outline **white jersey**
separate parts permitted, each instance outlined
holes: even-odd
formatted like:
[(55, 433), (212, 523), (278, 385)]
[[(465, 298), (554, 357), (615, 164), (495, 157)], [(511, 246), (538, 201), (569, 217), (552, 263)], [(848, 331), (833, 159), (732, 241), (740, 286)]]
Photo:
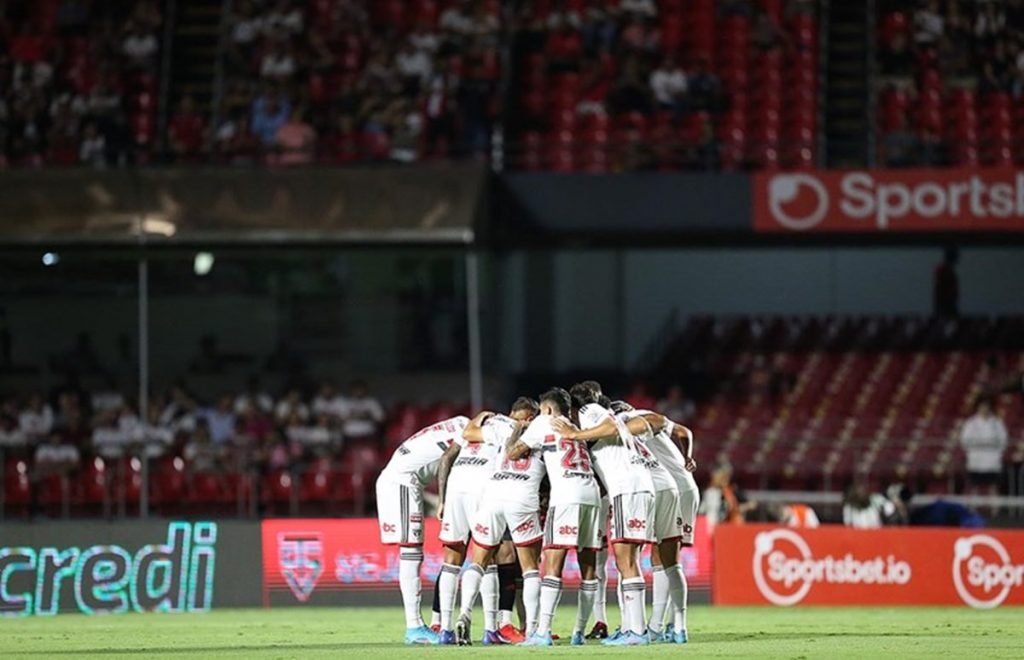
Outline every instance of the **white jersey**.
[[(692, 490), (698, 490), (693, 474), (685, 468), (685, 459), (678, 445), (671, 437), (674, 422), (666, 418), (666, 427), (654, 435), (651, 441), (647, 445), (653, 454), (675, 479), (679, 489), (688, 488)], [(650, 410), (637, 411), (638, 415), (650, 414)]]
[(515, 428), (517, 423), (505, 415), (494, 415), (486, 419), (481, 427), (482, 435), (482, 443), (469, 443), (460, 437), (455, 441), (462, 448), (452, 467), (447, 484), (448, 494), (472, 495), (479, 498), (495, 468), (495, 459)]
[(457, 416), (424, 428), (403, 442), (395, 451), (391, 459), (382, 472), (382, 476), (398, 482), (421, 486), (425, 485), (435, 478), (441, 457), (453, 443), (462, 438), (462, 433), (469, 421), (466, 416)]
[(588, 404), (579, 410), (579, 421), (582, 429), (586, 430), (599, 425), (607, 418), (617, 422), (616, 426), (620, 428), (620, 437), (596, 442), (591, 447), (591, 454), (594, 464), (594, 470), (604, 485), (610, 497), (628, 493), (647, 492), (654, 494), (655, 490), (649, 470), (644, 466), (642, 457), (636, 449), (632, 437), (623, 437), (621, 425), (607, 409), (597, 404)]
[(552, 422), (555, 418), (549, 415), (541, 415), (534, 420), (522, 435), (521, 441), (543, 457), (551, 487), (550, 504), (554, 506), (577, 504), (598, 505), (600, 496), (589, 453), (585, 442), (564, 438), (553, 429)]
[[(636, 449), (642, 460), (642, 464), (650, 471), (651, 477), (655, 492), (678, 490), (676, 481), (667, 469), (660, 462), (652, 450), (651, 446), (654, 441), (655, 435), (649, 424), (643, 433), (633, 435), (636, 442)], [(616, 417), (622, 424), (621, 433), (630, 434), (626, 424), (629, 420), (639, 417), (644, 413), (634, 411), (619, 413)]]
[(508, 441), (516, 429), (516, 423), (509, 418), (503, 418), (512, 423), (503, 422), (494, 426), (491, 441), (498, 445), (498, 452), (494, 459), (494, 468), (484, 490), (484, 499), (518, 503), (532, 510), (539, 509), (539, 487), (546, 473), (545, 463), (540, 452), (532, 452), (526, 456), (514, 461), (508, 459), (506, 453)]

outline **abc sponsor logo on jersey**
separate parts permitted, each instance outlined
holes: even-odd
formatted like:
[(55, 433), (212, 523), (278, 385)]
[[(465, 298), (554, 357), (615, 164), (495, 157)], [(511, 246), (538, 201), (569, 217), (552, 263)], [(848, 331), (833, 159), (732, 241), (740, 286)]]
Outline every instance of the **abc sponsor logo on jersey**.
[(561, 535), (578, 535), (578, 526), (564, 525), (559, 528), (558, 533)]
[(753, 576), (758, 589), (765, 599), (774, 604), (785, 606), (800, 603), (810, 592), (816, 583), (837, 584), (907, 585), (913, 576), (910, 564), (891, 555), (862, 559), (855, 558), (851, 553), (838, 557), (831, 555), (816, 557), (805, 539), (799, 533), (786, 529), (778, 529), (759, 533), (754, 539)]
[(638, 530), (646, 528), (646, 521), (635, 518), (628, 520), (626, 528), (633, 530)]
[(1013, 590), (1024, 586), (1024, 562), (1015, 564), (1006, 548), (997, 538), (984, 534), (976, 534), (971, 536), (957, 539), (954, 544), (954, 555), (952, 567), (952, 577), (957, 593), (964, 602), (974, 608), (987, 609), (997, 607), (1004, 602)]
[(1024, 173), (1016, 173), (1010, 181), (1005, 174), (954, 173), (911, 176), (899, 180), (900, 173), (879, 176), (868, 172), (851, 172), (846, 174), (826, 173), (819, 175), (800, 173), (778, 174), (767, 178), (765, 212), (776, 225), (792, 231), (809, 231), (819, 227), (843, 230), (899, 230), (899, 222), (914, 220), (922, 228), (937, 231), (969, 227), (972, 223), (1024, 229)]
[(516, 527), (514, 531), (518, 533), (524, 533), (531, 530), (535, 527), (535, 521), (531, 519), (525, 521)]

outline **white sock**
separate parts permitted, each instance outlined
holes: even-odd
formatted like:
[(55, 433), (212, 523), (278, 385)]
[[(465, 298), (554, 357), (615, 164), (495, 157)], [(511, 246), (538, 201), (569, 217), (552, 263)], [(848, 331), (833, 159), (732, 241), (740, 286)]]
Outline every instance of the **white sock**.
[(500, 627), (504, 627), (506, 625), (513, 625), (513, 612), (510, 610), (500, 610), (499, 615), (500, 619)]
[(420, 571), (424, 556), (421, 548), (415, 547), (402, 547), (400, 551), (399, 581), (407, 623), (407, 628), (416, 628), (424, 625), (420, 610), (421, 600), (421, 592)]
[(628, 578), (622, 581), (624, 610), (623, 623), (623, 631), (629, 631), (639, 634), (644, 634), (646, 627), (645, 618), (645, 579), (641, 576), (633, 578)]
[[(676, 565), (673, 572), (665, 571), (670, 579), (670, 591), (675, 608), (674, 625), (675, 632), (686, 630), (686, 613), (688, 597), (688, 586), (683, 569), (681, 565)], [(678, 580), (674, 577), (678, 575)]]
[(480, 589), (484, 573), (484, 569), (479, 565), (474, 563), (463, 571), (461, 583), (462, 606), (460, 617), (470, 621), (473, 608)]
[(598, 585), (593, 604), (595, 621), (607, 623), (608, 619), (606, 608), (607, 590), (607, 567), (608, 553), (606, 549), (598, 551), (597, 556), (596, 576)]
[(545, 576), (541, 582), (540, 601), (540, 611), (537, 632), (539, 634), (550, 634), (552, 626), (552, 622), (562, 594), (562, 581), (559, 577)]
[(669, 579), (666, 574), (667, 572), (662, 566), (654, 566), (652, 574), (653, 607), (649, 625), (652, 630), (659, 631), (662, 629), (665, 612), (669, 599)]
[(452, 564), (442, 564), (438, 584), (440, 608), (440, 629), (449, 631), (453, 630), (452, 614), (455, 606), (457, 586), (460, 567)]
[(620, 629), (624, 631), (629, 629), (625, 622), (626, 620), (626, 611), (624, 605), (622, 593), (622, 587), (623, 579), (620, 574), (617, 582), (616, 591), (617, 599), (620, 615)]
[(431, 626), (440, 626), (441, 617), (439, 612), (431, 611)]
[(591, 613), (594, 608), (599, 589), (599, 580), (582, 580), (578, 594), (578, 608), (576, 625), (574, 632), (586, 633), (586, 629)]
[(540, 600), (541, 582), (538, 570), (532, 570), (523, 572), (523, 602), (526, 616), (527, 628), (526, 632), (527, 636), (532, 635), (536, 630), (538, 623), (538, 618), (540, 605), (539, 600)]
[(493, 631), (497, 630), (497, 612), (499, 605), (499, 590), (500, 590), (497, 565), (492, 565), (487, 568), (481, 584), (480, 591), (484, 614), (484, 629), (487, 631)]

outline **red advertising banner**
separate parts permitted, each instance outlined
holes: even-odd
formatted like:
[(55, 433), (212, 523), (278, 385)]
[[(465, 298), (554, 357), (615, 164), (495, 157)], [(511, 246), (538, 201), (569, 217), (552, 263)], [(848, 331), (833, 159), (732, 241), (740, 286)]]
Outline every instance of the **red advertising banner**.
[(713, 594), (715, 604), (836, 605), (964, 605), (984, 609), (1007, 605), (1024, 605), (1024, 532), (993, 530), (888, 528), (873, 530), (857, 530), (836, 526), (800, 530), (762, 525), (720, 525), (715, 528)]
[[(377, 519), (271, 519), (262, 521), (263, 598), (265, 606), (271, 604), (271, 595), (280, 596), (273, 602), (306, 603), (317, 593), (397, 586), (399, 566), (398, 547), (380, 544)], [(707, 588), (711, 581), (711, 542), (707, 535), (705, 518), (699, 517), (695, 531), (696, 546), (683, 551), (682, 560), (690, 587)], [(423, 572), (424, 584), (431, 584), (438, 574), (443, 558), (443, 549), (438, 540), (439, 525), (437, 519), (426, 519), (425, 524), (425, 539)], [(578, 584), (580, 576), (574, 552), (569, 554), (562, 578), (568, 586)], [(617, 578), (613, 563), (609, 562), (608, 575), (613, 584)]]
[(753, 177), (753, 210), (755, 231), (776, 233), (861, 232), (873, 233), (994, 231), (999, 232), (1024, 232), (1024, 170), (1009, 169), (958, 169), (785, 172), (770, 174), (758, 174)]

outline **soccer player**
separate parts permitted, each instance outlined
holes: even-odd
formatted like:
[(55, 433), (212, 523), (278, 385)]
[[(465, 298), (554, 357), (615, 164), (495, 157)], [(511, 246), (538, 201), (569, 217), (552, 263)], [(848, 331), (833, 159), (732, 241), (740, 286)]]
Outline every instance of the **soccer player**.
[(458, 416), (421, 429), (398, 447), (378, 478), (376, 484), (376, 492), (381, 542), (386, 545), (396, 545), (400, 547), (399, 581), (407, 624), (405, 638), (406, 644), (437, 644), (438, 635), (424, 625), (420, 609), (421, 591), (420, 572), (423, 559), (423, 488), (433, 479), (443, 455), (462, 433), (469, 421), (465, 416)]
[[(656, 500), (665, 491), (658, 487), (667, 479), (672, 482), (676, 499), (674, 503), (656, 502), (656, 520), (659, 544), (652, 546), (653, 608), (648, 633), (652, 641), (686, 643), (688, 639), (686, 628), (687, 586), (682, 567), (678, 562), (680, 544), (688, 546), (693, 545), (693, 531), (699, 503), (699, 491), (691, 473), (697, 466), (692, 457), (692, 432), (687, 428), (676, 424), (659, 414), (644, 410), (635, 410), (627, 402), (615, 401), (611, 407), (621, 421), (640, 417), (651, 425), (651, 432), (638, 436), (644, 448), (651, 453), (659, 465), (650, 469), (656, 488)], [(673, 622), (665, 627), (664, 617), (669, 599), (673, 605)]]
[(609, 645), (645, 645), (650, 643), (646, 633), (645, 608), (645, 582), (638, 565), (640, 546), (654, 542), (655, 490), (650, 471), (645, 465), (632, 434), (642, 432), (648, 425), (643, 419), (630, 420), (625, 426), (630, 433), (621, 433), (622, 422), (617, 422), (610, 411), (597, 403), (598, 393), (581, 383), (573, 386), (571, 392), (580, 428), (562, 420), (552, 421), (553, 426), (563, 437), (590, 442), (595, 471), (607, 490), (611, 505), (611, 522), (609, 530), (609, 540), (619, 573), (623, 597), (622, 620), (622, 635), (605, 639), (603, 643)]
[[(511, 533), (523, 574), (523, 599), (526, 615), (528, 636), (536, 629), (538, 615), (540, 587), (539, 558), (543, 536), (539, 516), (539, 488), (546, 474), (545, 463), (540, 456), (528, 454), (512, 458), (508, 452), (518, 441), (524, 428), (502, 429), (497, 440), (503, 444), (495, 462), (496, 468), (481, 492), (481, 503), (473, 519), (471, 536), (475, 544), (470, 565), (462, 574), (463, 602), (471, 606), (479, 592), (485, 568), (489, 563), (507, 528)], [(459, 645), (469, 645), (469, 614), (463, 611), (454, 629)], [(496, 631), (486, 629), (484, 637), (489, 637)]]
[(571, 397), (563, 388), (553, 388), (540, 397), (540, 413), (509, 451), (509, 457), (514, 460), (531, 452), (543, 458), (551, 487), (544, 534), (544, 553), (545, 575), (541, 583), (539, 620), (536, 631), (522, 644), (528, 646), (552, 646), (551, 626), (562, 592), (562, 574), (567, 553), (569, 549), (576, 550), (582, 577), (581, 588), (578, 595), (578, 614), (571, 645), (583, 645), (584, 631), (592, 610), (597, 588), (596, 571), (596, 553), (600, 545), (598, 526), (599, 493), (588, 450), (584, 442), (563, 438), (553, 428), (552, 421), (571, 413)]
[[(458, 577), (466, 555), (467, 545), (470, 538), (470, 524), (478, 508), (481, 492), (494, 470), (494, 460), (518, 425), (529, 423), (537, 414), (536, 404), (529, 398), (521, 398), (514, 403), (508, 417), (488, 412), (481, 412), (468, 423), (462, 435), (442, 457), (438, 475), (440, 499), (438, 515), (442, 522), (440, 539), (445, 548), (445, 555), (438, 584), (441, 621), (440, 644), (456, 644), (452, 621)], [(496, 631), (499, 600), (498, 566), (492, 563), (487, 568), (481, 587), (485, 618), (485, 631)], [(463, 594), (463, 611), (471, 611), (472, 607)], [(484, 635), (483, 644), (491, 643), (491, 637)], [(500, 644), (508, 641), (496, 636)]]

